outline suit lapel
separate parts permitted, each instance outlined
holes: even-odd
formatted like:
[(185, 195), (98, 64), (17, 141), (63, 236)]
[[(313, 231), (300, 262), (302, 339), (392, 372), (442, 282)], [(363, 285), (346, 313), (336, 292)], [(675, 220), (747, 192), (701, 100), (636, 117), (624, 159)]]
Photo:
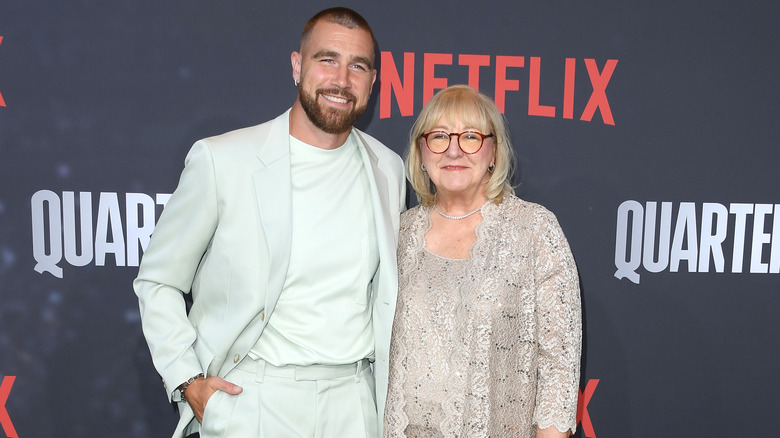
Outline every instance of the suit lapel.
[[(358, 145), (363, 158), (364, 165), (369, 172), (369, 180), (372, 191), (372, 197), (378, 242), (378, 246), (380, 258), (380, 274), (386, 270), (395, 270), (396, 260), (395, 241), (392, 224), (387, 222), (391, 219), (389, 197), (388, 179), (383, 170), (383, 164), (371, 148), (368, 142), (364, 140), (358, 131), (353, 131), (359, 140)], [(384, 277), (395, 275), (389, 272)], [(379, 290), (375, 284), (375, 291)], [(378, 298), (375, 293), (374, 299)]]
[(290, 163), (289, 128), (289, 110), (274, 121), (267, 137), (260, 147), (257, 157), (263, 166), (252, 175), (257, 199), (257, 205), (263, 229), (262, 233), (266, 238), (269, 264), (265, 314), (271, 314), (283, 287), (289, 264), (291, 248), (292, 201)]

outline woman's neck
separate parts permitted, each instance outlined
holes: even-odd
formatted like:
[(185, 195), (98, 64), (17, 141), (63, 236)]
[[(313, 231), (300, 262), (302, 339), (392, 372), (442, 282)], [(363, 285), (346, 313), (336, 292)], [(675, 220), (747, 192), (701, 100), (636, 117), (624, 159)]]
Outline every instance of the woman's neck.
[(442, 213), (452, 216), (460, 216), (468, 214), (479, 208), (486, 203), (488, 199), (481, 190), (479, 192), (471, 194), (461, 194), (455, 195), (443, 193), (437, 193), (434, 199), (434, 206)]

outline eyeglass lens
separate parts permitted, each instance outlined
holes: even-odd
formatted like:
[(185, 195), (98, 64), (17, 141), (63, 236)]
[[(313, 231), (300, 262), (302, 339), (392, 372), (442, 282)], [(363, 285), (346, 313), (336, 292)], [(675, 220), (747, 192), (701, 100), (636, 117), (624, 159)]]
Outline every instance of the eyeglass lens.
[(483, 144), (483, 137), (478, 133), (474, 132), (452, 133), (452, 134), (441, 131), (436, 131), (428, 134), (427, 137), (427, 143), (429, 148), (435, 153), (442, 153), (448, 149), (450, 142), (450, 136), (455, 136), (457, 143), (464, 152), (469, 154), (477, 152)]

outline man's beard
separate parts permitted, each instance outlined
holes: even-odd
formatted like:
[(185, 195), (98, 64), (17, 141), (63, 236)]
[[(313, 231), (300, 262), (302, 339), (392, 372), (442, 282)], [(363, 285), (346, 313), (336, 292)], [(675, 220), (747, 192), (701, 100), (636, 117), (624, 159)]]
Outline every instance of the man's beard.
[[(360, 116), (365, 110), (365, 106), (359, 108), (354, 106), (357, 97), (343, 90), (335, 89), (317, 90), (313, 96), (306, 92), (302, 86), (299, 90), (299, 99), (305, 112), (314, 125), (323, 131), (330, 134), (340, 134), (349, 131)], [(324, 108), (316, 102), (319, 94), (337, 95), (349, 99), (353, 104), (353, 108), (345, 111), (329, 108)]]

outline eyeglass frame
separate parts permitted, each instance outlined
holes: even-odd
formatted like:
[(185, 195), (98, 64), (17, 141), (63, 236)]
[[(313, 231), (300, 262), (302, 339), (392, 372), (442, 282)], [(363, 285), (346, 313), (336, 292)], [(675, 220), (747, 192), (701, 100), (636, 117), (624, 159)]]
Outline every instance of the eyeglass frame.
[[(457, 139), (456, 143), (461, 151), (465, 154), (470, 155), (476, 154), (480, 151), (484, 144), (484, 139), (495, 137), (495, 133), (487, 134), (483, 134), (477, 131), (471, 130), (464, 131), (460, 133), (451, 133), (441, 130), (434, 130), (420, 135), (420, 137), (424, 139), (424, 143), (430, 152), (436, 154), (444, 154), (449, 148), (449, 143), (451, 143), (453, 134)], [(440, 133), (447, 134), (449, 137), (448, 147), (439, 153), (432, 150), (428, 143), (428, 136), (434, 133)], [(475, 134), (481, 137), (481, 145), (473, 152), (467, 152), (463, 150), (460, 144), (460, 136), (464, 134)]]

